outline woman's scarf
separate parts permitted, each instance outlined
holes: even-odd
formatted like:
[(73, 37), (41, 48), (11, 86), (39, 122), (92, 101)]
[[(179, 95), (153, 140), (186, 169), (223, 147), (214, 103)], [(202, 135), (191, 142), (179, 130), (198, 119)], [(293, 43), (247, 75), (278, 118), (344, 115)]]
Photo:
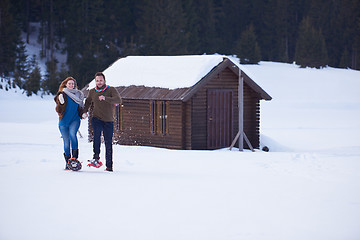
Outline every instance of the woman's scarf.
[(64, 88), (63, 90), (66, 94), (68, 96), (75, 102), (80, 105), (81, 108), (85, 107), (84, 106), (83, 99), (84, 101), (84, 94), (80, 91), (77, 89), (72, 89)]

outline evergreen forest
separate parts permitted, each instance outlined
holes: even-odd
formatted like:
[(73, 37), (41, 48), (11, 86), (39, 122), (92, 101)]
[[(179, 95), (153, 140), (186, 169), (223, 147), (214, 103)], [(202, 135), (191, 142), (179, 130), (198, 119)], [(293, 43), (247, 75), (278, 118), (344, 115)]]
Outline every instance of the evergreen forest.
[[(240, 58), (241, 64), (255, 64), (260, 61), (295, 62), (302, 67), (314, 67), (319, 68), (327, 66), (360, 70), (360, 0), (0, 0), (0, 79), (13, 79), (12, 84), (26, 90), (29, 96), (41, 90), (50, 93), (56, 93), (59, 83), (67, 76), (73, 76), (78, 82), (80, 89), (92, 79), (95, 72), (104, 70), (118, 58), (130, 55), (153, 55), (218, 54), (235, 55)], [(25, 46), (32, 31), (31, 23), (38, 23), (40, 27), (38, 41), (41, 46), (41, 52), (36, 56), (28, 56), (25, 50)], [(46, 59), (47, 74), (41, 74), (36, 57)], [(67, 55), (66, 65), (58, 64), (57, 51)], [(25, 38), (21, 38), (21, 33), (25, 34)]]

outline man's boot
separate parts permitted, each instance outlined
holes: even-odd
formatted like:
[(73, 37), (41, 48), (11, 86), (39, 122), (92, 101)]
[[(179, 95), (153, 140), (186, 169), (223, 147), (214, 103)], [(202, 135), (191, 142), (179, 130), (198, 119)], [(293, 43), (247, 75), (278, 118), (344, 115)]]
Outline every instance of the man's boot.
[(94, 154), (93, 157), (93, 159), (92, 160), (88, 160), (89, 164), (88, 163), (88, 167), (93, 167), (100, 168), (103, 164), (100, 160), (100, 158), (98, 154)]

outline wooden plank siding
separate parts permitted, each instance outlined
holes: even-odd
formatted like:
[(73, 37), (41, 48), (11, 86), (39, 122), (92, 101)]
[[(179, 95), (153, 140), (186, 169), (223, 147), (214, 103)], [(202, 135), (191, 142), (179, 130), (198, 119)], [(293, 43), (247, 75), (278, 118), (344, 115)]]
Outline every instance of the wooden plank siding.
[(183, 123), (185, 127), (184, 128), (184, 149), (191, 150), (192, 148), (192, 122), (193, 124), (192, 115), (192, 104), (191, 100), (184, 103), (183, 104), (183, 113), (184, 111)]
[[(191, 113), (192, 117), (191, 138), (191, 149), (208, 149), (207, 142), (207, 134), (208, 136), (207, 127), (207, 93), (209, 89), (223, 89), (232, 90), (233, 94), (233, 120), (232, 124), (233, 128), (231, 138), (233, 139), (238, 131), (238, 76), (228, 68), (226, 68), (212, 79), (191, 98), (192, 109)], [(244, 84), (244, 131), (249, 139), (254, 148), (259, 148), (259, 104), (260, 98), (257, 93), (250, 88), (245, 82)], [(249, 148), (245, 142), (244, 144), (245, 148)]]
[[(207, 121), (207, 94), (209, 89), (227, 89), (233, 91), (233, 106), (235, 110), (238, 107), (237, 98), (238, 77), (229, 69), (227, 68), (215, 76), (201, 89), (191, 98), (192, 102), (192, 118), (193, 122), (192, 127), (192, 149), (208, 149), (207, 142), (207, 128), (208, 130)], [(233, 123), (233, 136), (237, 128), (238, 114), (234, 114)]]
[[(166, 101), (167, 109), (167, 123), (166, 130), (164, 130), (163, 134), (157, 131), (154, 133), (151, 129), (151, 100), (123, 100), (122, 115), (123, 122), (122, 125), (122, 130), (114, 130), (114, 142), (118, 144), (127, 145), (141, 145), (179, 149), (183, 149), (183, 128), (182, 111), (183, 105), (181, 101)], [(160, 111), (159, 102), (157, 102), (157, 114), (158, 120), (156, 124), (157, 128), (161, 128), (161, 119), (159, 119), (159, 115)]]
[[(260, 114), (260, 100), (258, 94), (251, 89), (247, 84), (244, 84), (244, 131), (250, 142), (253, 148), (259, 148), (260, 144), (259, 140), (259, 136)], [(249, 150), (249, 147), (245, 141), (244, 142), (244, 148), (248, 148)]]

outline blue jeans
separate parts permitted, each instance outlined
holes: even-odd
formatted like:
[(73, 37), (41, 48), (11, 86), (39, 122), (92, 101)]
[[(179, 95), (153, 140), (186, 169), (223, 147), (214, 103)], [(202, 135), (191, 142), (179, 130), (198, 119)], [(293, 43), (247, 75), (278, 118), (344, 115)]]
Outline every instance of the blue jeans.
[(59, 129), (61, 133), (63, 139), (64, 145), (64, 151), (65, 155), (70, 155), (70, 146), (71, 144), (71, 149), (78, 149), (78, 140), (76, 135), (78, 130), (80, 126), (80, 119), (79, 121), (75, 121), (71, 122), (69, 126), (65, 126), (59, 125)]
[(100, 153), (101, 139), (101, 133), (103, 133), (106, 153), (105, 152), (106, 160), (106, 167), (112, 169), (113, 165), (112, 154), (113, 151), (112, 146), (112, 140), (113, 136), (114, 124), (113, 122), (105, 122), (95, 117), (93, 117), (91, 121), (92, 122), (92, 126), (94, 133), (93, 146), (94, 158), (99, 158)]

